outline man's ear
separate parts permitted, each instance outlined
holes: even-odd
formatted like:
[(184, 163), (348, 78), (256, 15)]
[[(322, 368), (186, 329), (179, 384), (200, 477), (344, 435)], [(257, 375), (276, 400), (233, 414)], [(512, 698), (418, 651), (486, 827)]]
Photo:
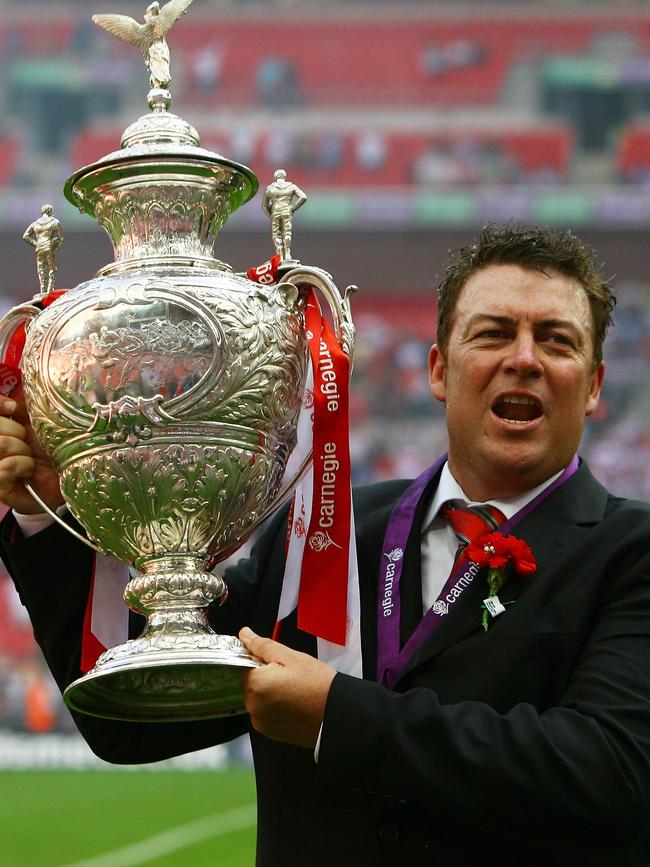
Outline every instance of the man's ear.
[(446, 372), (445, 362), (442, 351), (437, 344), (433, 344), (429, 352), (428, 361), (429, 381), (431, 393), (438, 401), (445, 402), (446, 392), (445, 386)]
[(604, 380), (605, 364), (601, 361), (595, 370), (590, 381), (589, 389), (585, 411), (585, 415), (589, 416), (593, 414), (598, 406), (600, 394)]

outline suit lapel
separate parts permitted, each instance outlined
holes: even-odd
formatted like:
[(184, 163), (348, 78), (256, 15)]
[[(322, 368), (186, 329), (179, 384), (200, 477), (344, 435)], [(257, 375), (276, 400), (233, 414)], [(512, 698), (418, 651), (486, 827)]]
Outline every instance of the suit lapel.
[[(578, 472), (544, 501), (514, 529), (514, 534), (528, 542), (537, 560), (537, 571), (528, 577), (512, 576), (499, 595), (502, 602), (514, 602), (526, 589), (530, 582), (544, 579), (564, 548), (570, 546), (578, 527), (596, 523), (602, 519), (608, 492), (594, 479), (584, 462)], [(487, 586), (483, 569), (455, 604), (449, 614), (409, 660), (403, 669), (397, 682), (423, 663), (429, 661), (448, 647), (481, 630), (481, 602), (487, 595)], [(416, 543), (412, 533), (411, 545)], [(420, 535), (418, 526), (417, 540)]]

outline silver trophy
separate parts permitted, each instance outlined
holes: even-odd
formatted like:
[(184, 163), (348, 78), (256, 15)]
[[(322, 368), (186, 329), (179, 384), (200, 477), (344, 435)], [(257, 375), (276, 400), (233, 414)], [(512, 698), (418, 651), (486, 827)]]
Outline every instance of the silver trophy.
[[(211, 255), (216, 236), (231, 212), (255, 196), (259, 182), (248, 168), (200, 147), (199, 135), (191, 125), (170, 112), (169, 55), (164, 35), (192, 0), (172, 0), (166, 6), (150, 5), (143, 26), (125, 16), (95, 16), (98, 24), (141, 47), (151, 73), (150, 112), (125, 129), (119, 150), (74, 173), (65, 186), (65, 196), (104, 228), (113, 242), (115, 261), (41, 310), (34, 302), (13, 309), (0, 324), (0, 343), (4, 349), (19, 322), (27, 322), (27, 339), (21, 365), (29, 416), (39, 442), (58, 470), (64, 499), (93, 547), (134, 567), (124, 594), (127, 606), (147, 616), (143, 635), (104, 652), (93, 670), (67, 687), (65, 701), (73, 710), (114, 719), (174, 721), (215, 717), (244, 712), (236, 669), (256, 665), (236, 637), (215, 634), (208, 625), (205, 607), (227, 595), (223, 579), (210, 571), (214, 563), (231, 555), (290, 493), (311, 456), (298, 457), (296, 428), (305, 387), (308, 351), (304, 320), (304, 286), (313, 285), (327, 297), (340, 345), (351, 355), (354, 334), (348, 305), (326, 272), (289, 260), (291, 220), (298, 188), (290, 184), (291, 198), (278, 194), (270, 206), (275, 243), (285, 245), (282, 282), (273, 286), (254, 283)], [(49, 252), (40, 264), (41, 286), (51, 290), (55, 266)]]

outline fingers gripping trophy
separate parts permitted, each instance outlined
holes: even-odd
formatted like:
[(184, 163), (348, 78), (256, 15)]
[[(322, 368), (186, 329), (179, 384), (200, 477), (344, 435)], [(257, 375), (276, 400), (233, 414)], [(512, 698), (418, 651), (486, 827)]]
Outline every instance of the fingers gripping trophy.
[[(147, 112), (123, 132), (120, 149), (73, 173), (64, 187), (66, 197), (110, 234), (115, 258), (93, 277), (42, 307), (36, 300), (10, 311), (0, 325), (2, 358), (18, 326), (26, 325), (27, 337), (20, 364), (29, 419), (38, 443), (58, 474), (62, 496), (98, 558), (113, 558), (132, 569), (124, 594), (127, 605), (147, 618), (141, 636), (106, 650), (90, 671), (67, 688), (65, 702), (76, 711), (116, 719), (165, 721), (210, 718), (244, 711), (236, 670), (257, 665), (234, 636), (215, 634), (207, 623), (206, 608), (216, 600), (226, 604), (226, 585), (210, 568), (233, 553), (290, 493), (311, 459), (297, 448), (297, 428), (309, 362), (304, 310), (307, 285), (322, 291), (330, 307), (339, 343), (350, 356), (354, 334), (348, 304), (325, 271), (290, 260), (285, 221), (280, 282), (271, 285), (251, 281), (211, 254), (216, 236), (231, 213), (254, 196), (259, 184), (249, 168), (201, 147), (198, 132), (171, 111), (169, 51), (164, 37), (192, 0), (172, 0), (161, 8), (153, 2), (140, 25), (128, 16), (96, 15), (97, 24), (141, 47), (151, 78)], [(54, 265), (38, 261), (42, 293), (52, 288)], [(305, 195), (292, 185), (293, 204)]]

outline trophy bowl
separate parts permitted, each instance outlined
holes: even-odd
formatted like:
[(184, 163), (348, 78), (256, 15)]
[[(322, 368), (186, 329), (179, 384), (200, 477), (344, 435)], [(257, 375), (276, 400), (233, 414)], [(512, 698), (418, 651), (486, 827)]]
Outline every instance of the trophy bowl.
[(65, 185), (65, 196), (82, 211), (94, 217), (111, 238), (116, 259), (88, 281), (68, 291), (44, 309), (28, 304), (9, 312), (1, 327), (5, 340), (20, 320), (27, 320), (27, 337), (21, 364), (27, 408), (37, 438), (58, 472), (65, 502), (95, 549), (134, 567), (123, 597), (130, 608), (146, 616), (143, 634), (104, 652), (90, 671), (70, 685), (63, 696), (71, 710), (114, 719), (170, 721), (208, 718), (245, 712), (236, 670), (257, 665), (235, 636), (216, 635), (207, 623), (206, 608), (214, 601), (225, 601), (226, 583), (209, 568), (229, 556), (288, 495), (307, 463), (298, 453), (296, 429), (306, 383), (308, 355), (302, 286), (309, 284), (325, 292), (340, 341), (349, 355), (353, 333), (348, 305), (324, 271), (287, 263), (281, 283), (273, 285), (254, 283), (211, 255), (217, 234), (231, 212), (254, 196), (259, 183), (248, 168), (200, 147), (198, 132), (167, 109), (171, 98), (160, 82), (149, 94), (150, 112), (125, 130), (119, 150), (76, 172)]

